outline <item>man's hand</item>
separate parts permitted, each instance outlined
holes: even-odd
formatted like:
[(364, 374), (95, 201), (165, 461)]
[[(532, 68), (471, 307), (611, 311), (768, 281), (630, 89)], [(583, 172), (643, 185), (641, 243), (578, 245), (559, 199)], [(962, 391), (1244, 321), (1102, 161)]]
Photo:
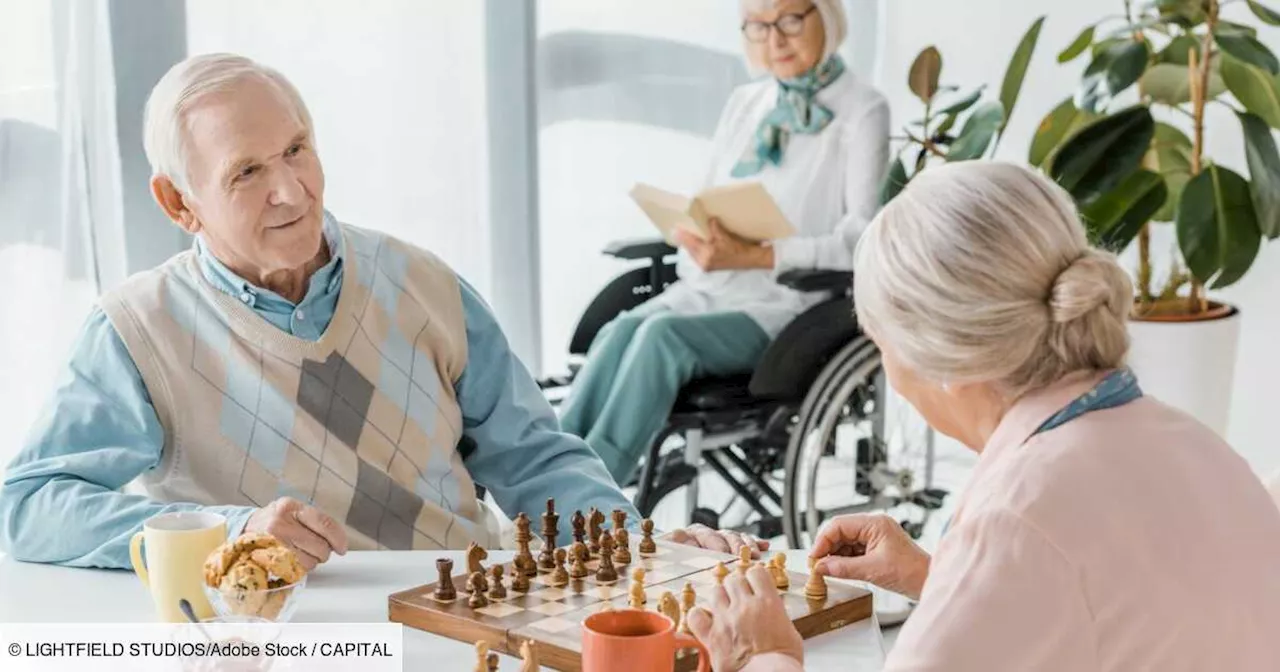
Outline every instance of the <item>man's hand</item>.
[(300, 562), (307, 571), (328, 560), (332, 552), (344, 556), (348, 549), (348, 543), (345, 528), (321, 510), (289, 497), (283, 497), (258, 510), (250, 516), (244, 531), (264, 532), (272, 535), (294, 550)]
[(744, 240), (725, 229), (715, 217), (708, 221), (709, 236), (704, 240), (684, 230), (676, 230), (674, 236), (678, 244), (687, 250), (694, 261), (705, 271), (748, 269), (770, 269), (774, 267), (775, 262), (772, 248)]
[(731, 531), (718, 531), (699, 524), (695, 524), (686, 528), (674, 530), (662, 537), (676, 543), (693, 546), (710, 550), (737, 555), (741, 547), (746, 546), (752, 548), (752, 558), (759, 558), (761, 553), (769, 549), (770, 543), (766, 540), (762, 540), (750, 535), (739, 534)]
[(884, 514), (852, 514), (833, 518), (822, 527), (809, 554), (811, 558), (820, 558), (814, 571), (838, 578), (864, 581), (914, 599), (919, 598), (929, 571), (930, 556), (913, 541), (897, 521)]
[(712, 587), (710, 608), (695, 607), (688, 615), (690, 629), (707, 648), (711, 656), (712, 668), (718, 672), (734, 672), (744, 667), (753, 656), (769, 653), (783, 654), (803, 664), (803, 642), (788, 615), (770, 572), (758, 563), (747, 571), (745, 578), (735, 572), (726, 578), (723, 586)]

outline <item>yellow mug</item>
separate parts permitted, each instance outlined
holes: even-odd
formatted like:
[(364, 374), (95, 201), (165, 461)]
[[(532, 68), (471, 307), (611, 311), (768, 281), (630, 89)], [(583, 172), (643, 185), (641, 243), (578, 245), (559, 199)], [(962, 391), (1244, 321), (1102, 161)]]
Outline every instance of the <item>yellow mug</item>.
[(186, 618), (180, 609), (179, 601), (184, 598), (190, 603), (197, 618), (204, 619), (215, 615), (203, 591), (203, 565), (208, 555), (227, 539), (227, 522), (225, 516), (207, 512), (174, 512), (156, 515), (144, 522), (143, 529), (132, 537), (130, 545), (131, 562), (135, 571), (150, 593), (162, 620), (169, 622), (186, 622)]

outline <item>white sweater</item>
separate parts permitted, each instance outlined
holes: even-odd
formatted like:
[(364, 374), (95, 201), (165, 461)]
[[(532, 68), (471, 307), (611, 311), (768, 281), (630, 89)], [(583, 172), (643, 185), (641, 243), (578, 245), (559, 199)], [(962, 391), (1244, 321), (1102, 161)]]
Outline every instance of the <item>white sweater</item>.
[[(880, 187), (889, 162), (889, 106), (884, 96), (848, 71), (817, 94), (817, 101), (834, 113), (834, 120), (817, 135), (792, 134), (781, 165), (768, 165), (759, 173), (741, 181), (758, 181), (768, 190), (797, 231), (797, 235), (775, 243), (775, 269), (703, 272), (682, 249), (677, 266), (680, 280), (654, 300), (684, 314), (730, 311), (746, 312), (773, 338), (789, 322), (822, 297), (798, 293), (776, 283), (776, 275), (791, 269), (814, 268), (850, 270), (855, 242), (878, 209)], [(761, 120), (775, 107), (778, 83), (771, 79), (740, 86), (730, 97), (713, 138), (712, 159), (705, 187), (740, 182), (729, 173), (748, 147)]]

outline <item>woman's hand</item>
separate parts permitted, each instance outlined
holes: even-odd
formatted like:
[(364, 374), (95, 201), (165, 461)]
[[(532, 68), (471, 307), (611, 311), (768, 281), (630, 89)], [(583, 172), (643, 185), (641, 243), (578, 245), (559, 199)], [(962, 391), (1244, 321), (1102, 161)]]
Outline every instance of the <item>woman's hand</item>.
[(724, 229), (719, 220), (711, 217), (708, 222), (709, 233), (707, 239), (703, 240), (685, 230), (678, 229), (674, 235), (678, 244), (686, 249), (695, 262), (705, 271), (756, 269), (772, 269), (774, 265), (774, 251), (771, 247), (746, 241)]
[(884, 514), (853, 514), (834, 518), (821, 529), (810, 553), (810, 557), (820, 559), (814, 571), (837, 578), (864, 581), (914, 599), (919, 598), (929, 571), (930, 556), (916, 544), (895, 520)]
[(769, 653), (782, 654), (803, 664), (803, 641), (788, 616), (771, 574), (763, 565), (756, 564), (743, 576), (736, 572), (725, 578), (723, 586), (712, 587), (710, 608), (696, 607), (688, 615), (690, 629), (707, 648), (711, 656), (712, 669), (718, 672), (737, 672), (754, 656)]
[(770, 542), (748, 534), (740, 534), (730, 531), (718, 531), (700, 524), (693, 524), (686, 528), (674, 530), (662, 537), (676, 543), (693, 546), (710, 550), (738, 555), (741, 547), (746, 546), (751, 549), (753, 558), (760, 557), (760, 553), (769, 550)]

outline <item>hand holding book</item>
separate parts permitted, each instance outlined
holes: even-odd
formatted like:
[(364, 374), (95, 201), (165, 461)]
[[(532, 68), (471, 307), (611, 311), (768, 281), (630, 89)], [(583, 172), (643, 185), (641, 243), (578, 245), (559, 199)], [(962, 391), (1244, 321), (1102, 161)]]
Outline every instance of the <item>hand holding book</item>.
[(718, 218), (712, 217), (707, 220), (707, 234), (705, 238), (685, 229), (678, 229), (673, 234), (677, 245), (686, 249), (692, 259), (705, 271), (757, 269), (771, 269), (774, 265), (774, 249), (766, 243), (748, 241), (727, 230), (720, 222)]

